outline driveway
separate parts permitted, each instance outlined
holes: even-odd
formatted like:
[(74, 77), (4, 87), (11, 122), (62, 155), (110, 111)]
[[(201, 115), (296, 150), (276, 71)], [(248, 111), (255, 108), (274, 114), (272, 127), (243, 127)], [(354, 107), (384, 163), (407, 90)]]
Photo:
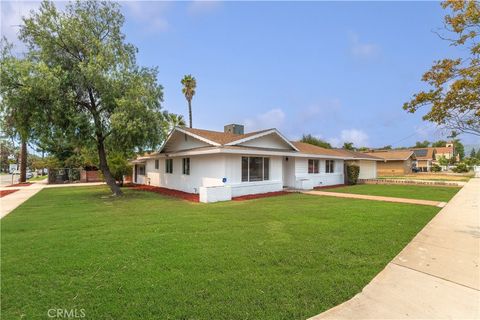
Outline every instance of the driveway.
[(454, 197), (396, 257), (358, 294), (348, 301), (310, 319), (312, 320), (325, 319), (480, 319), (480, 178), (474, 178), (469, 181)]

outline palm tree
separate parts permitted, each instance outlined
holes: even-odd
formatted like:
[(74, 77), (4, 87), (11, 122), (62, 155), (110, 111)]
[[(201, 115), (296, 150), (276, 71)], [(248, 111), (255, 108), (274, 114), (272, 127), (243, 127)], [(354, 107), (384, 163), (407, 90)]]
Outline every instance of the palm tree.
[(176, 114), (167, 112), (169, 111), (164, 111), (163, 114), (167, 127), (167, 134), (175, 127), (185, 127), (186, 125), (185, 121), (183, 116)]
[(191, 129), (192, 127), (192, 114), (191, 101), (194, 95), (195, 95), (196, 83), (196, 79), (191, 75), (185, 75), (181, 82), (183, 86), (182, 91), (188, 103), (189, 111), (189, 123)]

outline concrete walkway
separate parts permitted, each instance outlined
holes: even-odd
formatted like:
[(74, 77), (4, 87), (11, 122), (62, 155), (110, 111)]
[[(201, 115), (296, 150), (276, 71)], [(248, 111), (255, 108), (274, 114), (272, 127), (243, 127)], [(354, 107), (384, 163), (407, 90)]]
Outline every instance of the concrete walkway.
[(314, 190), (312, 191), (305, 191), (301, 193), (313, 195), (330, 196), (334, 197), (349, 198), (362, 199), (367, 200), (382, 201), (400, 203), (414, 204), (421, 205), (435, 206), (443, 208), (447, 204), (444, 202), (434, 201), (428, 200), (424, 200), (404, 198), (389, 197), (381, 196), (364, 195), (347, 193), (330, 192)]
[(358, 294), (348, 301), (312, 318), (316, 320), (321, 319), (480, 319), (480, 178), (473, 178), (454, 197), (400, 253)]
[(48, 185), (46, 180), (36, 182), (31, 185), (27, 186), (11, 187), (0, 187), (0, 190), (4, 190), (19, 189), (15, 192), (0, 198), (0, 220), (7, 215), (27, 200), (40, 191), (44, 188), (72, 187), (101, 185), (105, 183), (101, 182), (97, 183), (77, 183), (57, 185)]

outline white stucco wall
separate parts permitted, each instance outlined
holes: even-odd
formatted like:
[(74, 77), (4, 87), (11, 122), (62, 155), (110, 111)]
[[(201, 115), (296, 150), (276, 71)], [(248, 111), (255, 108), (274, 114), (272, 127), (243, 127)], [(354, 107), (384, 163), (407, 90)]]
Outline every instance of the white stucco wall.
[(308, 158), (300, 158), (296, 157), (295, 160), (295, 186), (299, 186), (299, 181), (306, 179), (312, 180), (313, 187), (335, 185), (344, 183), (344, 171), (343, 173), (344, 161), (342, 160), (334, 160), (334, 173), (325, 173), (326, 168), (325, 159), (319, 159), (319, 174), (308, 174)]
[(266, 156), (270, 158), (270, 176), (268, 181), (248, 182), (241, 182), (241, 161), (242, 155), (226, 155), (225, 177), (227, 178), (227, 185), (230, 185), (232, 189), (232, 196), (235, 197), (244, 195), (280, 191), (283, 189), (283, 185), (282, 178), (283, 180), (282, 157), (276, 157)]
[[(275, 156), (267, 156), (270, 160), (269, 181), (241, 182), (241, 157), (249, 155), (215, 154), (213, 155), (199, 155), (190, 157), (190, 175), (182, 175), (182, 157), (173, 157), (173, 174), (165, 173), (165, 158), (159, 158), (159, 168), (155, 170), (155, 159), (147, 159), (145, 179), (139, 174), (137, 183), (144, 183), (182, 191), (190, 193), (200, 193), (200, 187), (227, 186), (231, 188), (232, 197), (254, 194), (281, 191), (284, 186), (299, 188), (299, 182), (304, 185), (321, 186), (344, 184), (343, 160), (335, 160), (334, 173), (325, 173), (325, 159), (319, 159), (319, 174), (308, 174), (308, 158), (289, 157), (289, 161), (285, 161), (285, 157)], [(376, 168), (371, 168), (376, 174)], [(305, 180), (310, 181), (305, 184)], [(225, 178), (226, 182), (221, 181)]]
[[(199, 187), (222, 186), (230, 186), (231, 188), (233, 197), (244, 195), (277, 191), (281, 191), (283, 187), (282, 182), (282, 157), (270, 157), (270, 181), (248, 182), (241, 182), (241, 159), (242, 155), (219, 155), (202, 155), (190, 157), (190, 175), (182, 175), (182, 157), (172, 157), (173, 161), (173, 174), (165, 173), (165, 158), (159, 159), (159, 170), (155, 169), (155, 160), (151, 159), (147, 160), (146, 169), (146, 176), (148, 179), (143, 180), (141, 175), (138, 176), (138, 183), (147, 183), (149, 180), (151, 185), (163, 187), (182, 191), (190, 193), (199, 193)], [(227, 181), (223, 184), (223, 178)]]

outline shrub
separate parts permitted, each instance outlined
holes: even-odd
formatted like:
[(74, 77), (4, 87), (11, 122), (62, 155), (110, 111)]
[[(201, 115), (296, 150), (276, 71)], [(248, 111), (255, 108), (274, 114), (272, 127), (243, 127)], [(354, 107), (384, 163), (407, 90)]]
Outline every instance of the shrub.
[(431, 171), (434, 172), (439, 172), (441, 171), (441, 167), (439, 165), (435, 164), (434, 163), (431, 167)]
[(469, 170), (468, 166), (464, 163), (459, 163), (456, 167), (451, 170), (456, 173), (461, 173), (468, 172)]
[(358, 178), (359, 177), (360, 167), (356, 165), (347, 165), (347, 182), (349, 185), (353, 185), (357, 184)]

